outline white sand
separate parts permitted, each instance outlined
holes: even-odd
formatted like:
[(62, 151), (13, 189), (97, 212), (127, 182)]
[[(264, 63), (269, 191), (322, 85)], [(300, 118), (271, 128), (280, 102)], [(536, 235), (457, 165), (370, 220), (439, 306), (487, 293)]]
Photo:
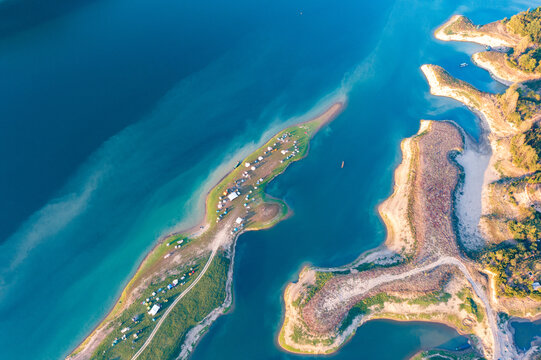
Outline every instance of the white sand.
[(456, 208), (456, 212), (459, 222), (459, 233), (462, 244), (467, 248), (472, 250), (481, 248), (486, 242), (483, 238), (479, 229), (479, 224), (482, 213), (482, 204), (484, 185), (488, 180), (487, 171), (491, 156), (490, 147), (484, 142), (478, 144), (466, 135), (465, 142), (464, 151), (456, 157), (457, 161), (464, 169), (464, 180), (461, 188), (457, 194)]

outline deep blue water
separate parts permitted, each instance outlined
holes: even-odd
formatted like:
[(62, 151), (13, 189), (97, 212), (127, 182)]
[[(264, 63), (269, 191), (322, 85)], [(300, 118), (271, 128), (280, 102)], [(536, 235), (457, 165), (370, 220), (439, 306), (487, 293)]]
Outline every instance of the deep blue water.
[[(454, 119), (475, 137), (479, 132), (475, 117), (456, 102), (432, 97), (418, 66), (430, 62), (444, 66), (453, 74), (485, 90), (502, 91), (483, 69), (458, 67), (476, 47), (468, 44), (442, 44), (431, 37), (432, 30), (454, 13), (464, 13), (479, 22), (492, 21), (534, 5), (532, 1), (431, 1), (399, 0), (330, 2), (321, 0), (253, 2), (137, 0), (54, 1), (8, 0), (0, 5), (0, 231), (0, 359), (57, 359), (67, 354), (103, 317), (140, 261), (161, 234), (193, 224), (201, 218), (204, 193), (239, 158), (288, 121), (303, 115), (309, 117), (334, 99), (348, 97), (348, 107), (339, 118), (315, 138), (309, 157), (293, 166), (273, 183), (268, 191), (288, 201), (296, 215), (270, 230), (241, 236), (235, 266), (233, 312), (219, 319), (194, 354), (194, 358), (298, 358), (281, 352), (274, 343), (281, 319), (281, 292), (288, 281), (295, 280), (301, 265), (308, 262), (323, 266), (344, 264), (384, 240), (384, 228), (375, 213), (375, 206), (391, 192), (393, 170), (400, 160), (399, 141), (417, 131), (420, 119)], [(400, 324), (379, 321), (364, 325), (335, 358), (404, 358), (419, 349), (461, 340), (452, 329), (432, 324)]]
[(532, 341), (537, 340), (541, 337), (541, 321), (538, 320), (533, 322), (525, 321), (526, 322), (520, 321), (521, 322), (515, 321), (511, 323), (511, 324), (515, 333), (514, 336), (515, 342), (518, 348), (522, 350), (528, 350), (531, 346)]

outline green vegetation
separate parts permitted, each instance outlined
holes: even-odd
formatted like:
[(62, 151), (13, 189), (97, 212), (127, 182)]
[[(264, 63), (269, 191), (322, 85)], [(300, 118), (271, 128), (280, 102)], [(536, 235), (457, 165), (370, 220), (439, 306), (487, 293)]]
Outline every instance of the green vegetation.
[(118, 302), (115, 306), (113, 310), (108, 316), (105, 321), (112, 318), (117, 315), (123, 308), (122, 304), (127, 300), (127, 296), (137, 282), (155, 265), (172, 249), (167, 246), (169, 237), (166, 242), (158, 244), (145, 259), (138, 270), (134, 276), (123, 291), (120, 298)]
[(182, 241), (182, 246), (184, 246), (189, 243), (192, 239), (188, 238), (185, 234), (180, 233), (178, 234), (174, 234), (168, 237), (165, 242), (166, 246), (170, 246), (175, 245), (178, 241)]
[(471, 20), (466, 17), (462, 16), (459, 16), (455, 21), (444, 28), (443, 31), (446, 35), (451, 35), (458, 34), (466, 32), (474, 31), (475, 30), (475, 26), (471, 21)]
[(465, 310), (468, 313), (472, 315), (476, 318), (478, 322), (482, 322), (484, 319), (484, 312), (474, 300), (473, 295), (470, 288), (465, 287), (456, 294), (463, 302), (460, 306), (460, 308)]
[(533, 247), (537, 248), (537, 240), (541, 238), (541, 213), (537, 211), (533, 207), (526, 210), (527, 214), (523, 220), (519, 221), (515, 220), (508, 221), (508, 226), (514, 238), (518, 240), (529, 240), (529, 241)]
[(294, 342), (296, 343), (300, 343), (301, 339), (303, 339), (305, 335), (305, 333), (302, 328), (298, 325), (295, 325), (293, 331), (293, 333), (291, 337)]
[(517, 90), (519, 94), (519, 98), (517, 104), (516, 110), (520, 115), (522, 120), (529, 120), (537, 113), (539, 109), (539, 105), (541, 101), (541, 95), (540, 95), (528, 88), (524, 87), (519, 87)]
[(444, 69), (438, 66), (432, 65), (431, 68), (434, 72), (440, 83), (451, 88), (462, 97), (470, 101), (473, 107), (480, 109), (484, 98), (485, 98), (486, 94), (480, 91), (474, 87), (470, 84), (466, 82), (456, 78), (451, 75)]
[[(360, 315), (366, 315), (371, 313), (371, 311), (379, 311), (383, 309), (385, 303), (401, 303), (407, 301), (407, 303), (411, 305), (415, 304), (424, 307), (444, 302), (446, 303), (451, 298), (451, 294), (441, 291), (434, 291), (434, 292), (412, 299), (408, 300), (385, 293), (379, 293), (371, 297), (366, 298), (360, 301), (352, 307), (344, 318), (338, 330), (342, 332), (349, 326), (350, 326), (355, 318)], [(406, 319), (400, 314), (384, 314), (384, 318)], [(427, 320), (432, 318), (432, 315), (420, 314), (415, 315), (420, 319), (426, 318)]]
[(529, 174), (523, 177), (512, 179), (506, 184), (508, 189), (511, 193), (520, 189), (526, 184), (541, 184), (541, 171), (539, 171), (531, 174)]
[(511, 141), (510, 151), (512, 156), (512, 160), (515, 165), (524, 169), (532, 172), (541, 170), (541, 165), (540, 161), (541, 155), (541, 128), (535, 127), (523, 133), (514, 136)]
[[(404, 248), (401, 254), (407, 258), (407, 263), (412, 257), (407, 255), (414, 255), (413, 254), (417, 246), (417, 235), (414, 218), (414, 203), (415, 199), (414, 195), (414, 191), (408, 191), (407, 198), (407, 222), (412, 235), (414, 241), (412, 254), (405, 254), (405, 250)], [(411, 147), (411, 170), (420, 168), (419, 161), (420, 163), (418, 143), (414, 143)], [(415, 184), (417, 176), (417, 171), (413, 171), (409, 170), (408, 173), (408, 184)]]
[(539, 110), (539, 105), (541, 101), (541, 96), (533, 91), (529, 89), (525, 88), (518, 88), (519, 98), (517, 104), (516, 110), (520, 116), (523, 121), (531, 119)]
[[(173, 268), (174, 264), (165, 264), (166, 268), (159, 268), (162, 259), (170, 256), (174, 248), (183, 247), (194, 240), (203, 241), (208, 240), (216, 229), (215, 217), (219, 199), (224, 193), (229, 194), (232, 187), (238, 187), (245, 168), (239, 166), (222, 179), (207, 195), (206, 210), (206, 221), (209, 225), (204, 234), (195, 239), (187, 238), (185, 234), (175, 234), (168, 237), (154, 248), (144, 261), (124, 290), (120, 299), (99, 329), (107, 334), (94, 351), (92, 359), (121, 359), (130, 358), (143, 344), (150, 334), (157, 320), (162, 316), (167, 308), (175, 299), (198, 275), (193, 273), (185, 280), (181, 280), (182, 274), (178, 275), (179, 268)], [(217, 254), (207, 271), (197, 284), (178, 303), (164, 320), (156, 335), (139, 358), (168, 359), (177, 355), (186, 333), (222, 304), (226, 295), (227, 272), (229, 268), (230, 259), (224, 254)], [(253, 230), (270, 227), (287, 215), (288, 207), (283, 201), (272, 198), (264, 193), (265, 186), (275, 177), (284, 171), (288, 165), (303, 158), (307, 154), (310, 139), (328, 118), (329, 112), (316, 119), (299, 125), (292, 126), (280, 132), (246, 158), (246, 162), (255, 163), (259, 161), (258, 157), (284, 150), (281, 154), (289, 153), (283, 157), (277, 153), (272, 159), (271, 166), (267, 165), (268, 171), (261, 175), (261, 181), (253, 180), (253, 191), (250, 191), (250, 201), (254, 201), (254, 208), (270, 203), (281, 206), (276, 213), (276, 207), (271, 209), (270, 216), (249, 220), (246, 229)], [(152, 306), (157, 304), (162, 306), (155, 317), (151, 318), (148, 313)], [(154, 279), (146, 289), (141, 289), (141, 279)], [(170, 289), (166, 287), (178, 278), (178, 282), (185, 281)], [(127, 306), (128, 295), (138, 297), (133, 303)], [(198, 271), (203, 261), (193, 266), (194, 272)], [(162, 278), (165, 272), (178, 274)], [(187, 254), (191, 261), (199, 255)], [(333, 112), (338, 110), (335, 103)], [(266, 148), (273, 146), (272, 152)], [(225, 214), (219, 214), (220, 219)]]
[(531, 11), (530, 10), (514, 15), (506, 24), (509, 31), (522, 37), (520, 42), (506, 57), (508, 65), (528, 73), (541, 73), (541, 49), (537, 47), (541, 44), (541, 7)]
[[(307, 344), (316, 345), (320, 344), (324, 346), (328, 346), (332, 345), (334, 338), (311, 338), (300, 325), (295, 325), (293, 331), (291, 338), (296, 344)], [(278, 341), (281, 347), (291, 352), (296, 353), (305, 353), (304, 351), (300, 350), (289, 345), (285, 342), (285, 337), (283, 327), (279, 334)], [(330, 348), (323, 353), (331, 353), (337, 350), (339, 348)]]
[[(316, 276), (315, 285), (308, 285), (307, 287), (307, 291), (302, 303), (304, 304), (308, 303), (310, 299), (314, 296), (316, 292), (320, 290), (328, 281), (334, 277), (334, 274), (331, 272), (316, 272)], [(299, 305), (300, 303), (300, 298), (295, 301), (299, 301)]]
[(186, 333), (194, 326), (200, 322), (214, 309), (223, 304), (226, 296), (226, 290), (227, 274), (231, 260), (224, 254), (217, 254), (205, 274), (194, 288), (176, 305), (162, 325), (151, 343), (141, 355), (139, 359), (175, 359), (179, 351)]
[(508, 63), (511, 67), (517, 68), (525, 72), (530, 73), (541, 73), (541, 49), (536, 49), (526, 50), (525, 52), (521, 53), (517, 51), (513, 56), (507, 55), (506, 59)]
[[(281, 173), (293, 162), (300, 160), (307, 154), (310, 140), (318, 128), (320, 122), (312, 121), (299, 125), (292, 126), (280, 132), (242, 161), (242, 164), (246, 162), (253, 163), (265, 150), (268, 146), (272, 146), (274, 143), (278, 143), (277, 139), (285, 134), (290, 134), (290, 138), (297, 141), (297, 146), (299, 150), (298, 155), (285, 160), (273, 169), (271, 173), (263, 179), (264, 180), (253, 193), (252, 198), (256, 198), (265, 199), (264, 191), (268, 183), (274, 178)], [(216, 208), (220, 197), (227, 189), (233, 185), (235, 180), (242, 178), (242, 172), (245, 171), (244, 166), (240, 166), (228, 174), (224, 179), (209, 192), (206, 205), (207, 211), (207, 223), (213, 228), (215, 225)], [(268, 224), (251, 224), (251, 228), (263, 228), (268, 227)], [(287, 211), (287, 207), (282, 209), (282, 212)]]
[(503, 312), (499, 312), (498, 315), (498, 324), (505, 324), (510, 318), (509, 314)]
[(528, 10), (515, 15), (507, 22), (507, 28), (512, 32), (523, 37), (526, 37), (530, 41), (534, 43), (541, 44), (541, 8), (537, 8), (533, 10)]
[(514, 136), (511, 141), (510, 148), (510, 152), (512, 157), (512, 161), (514, 165), (521, 168), (531, 172), (541, 170), (541, 167), (539, 163), (539, 152), (535, 149), (528, 145), (525, 134), (520, 134)]
[[(214, 259), (207, 272), (198, 283), (176, 306), (171, 312), (150, 344), (140, 357), (142, 359), (149, 359), (160, 358), (165, 359), (174, 358), (177, 354), (183, 338), (188, 330), (199, 322), (213, 309), (222, 304), (225, 298), (225, 284), (230, 260), (220, 253)], [(141, 295), (136, 301), (132, 304), (116, 319), (112, 323), (113, 330), (101, 343), (94, 353), (91, 359), (130, 359), (146, 340), (156, 323), (152, 319), (147, 313), (149, 306), (159, 303), (163, 306), (155, 317), (157, 321), (171, 302), (197, 277), (198, 272), (207, 259), (200, 259), (198, 265), (192, 266), (196, 271), (184, 285), (178, 285), (171, 290), (167, 290), (167, 285), (189, 271), (189, 267), (183, 268), (180, 275), (169, 276), (160, 281), (154, 281)], [(153, 297), (151, 293), (160, 288), (165, 290)], [(120, 331), (125, 328), (130, 328), (124, 334)], [(152, 299), (149, 303), (145, 303), (146, 298)], [(113, 346), (114, 339), (118, 339), (117, 343)], [(126, 334), (126, 340), (120, 339)], [(135, 316), (138, 322), (132, 321)]]
[(481, 357), (476, 353), (474, 349), (470, 347), (467, 350), (459, 352), (455, 352), (447, 350), (439, 350), (439, 349), (424, 351), (414, 356), (411, 360), (421, 360), (425, 359), (438, 360), (480, 360), (485, 358)]
[[(508, 220), (507, 225), (509, 231), (516, 243), (512, 245), (505, 245), (487, 252), (483, 257), (485, 264), (496, 273), (496, 282), (498, 291), (508, 296), (530, 297), (541, 298), (541, 294), (533, 290), (533, 282), (541, 281), (541, 266), (538, 261), (541, 257), (538, 241), (541, 237), (541, 214), (533, 207), (526, 208), (519, 207), (520, 214), (519, 218)], [(507, 180), (506, 187), (511, 201), (516, 206), (520, 206), (516, 200), (514, 193), (520, 191), (529, 192), (527, 185), (541, 184), (541, 129), (536, 126), (527, 131), (512, 138), (510, 149), (513, 163), (517, 166), (532, 172), (524, 177)]]
[(420, 312), (414, 313), (404, 314), (393, 312), (378, 312), (375, 317), (376, 318), (404, 321), (433, 321), (436, 319), (450, 325), (460, 331), (466, 333), (471, 331), (471, 328), (465, 326), (462, 321), (457, 315), (449, 313), (435, 312)]
[(405, 300), (385, 293), (381, 293), (364, 299), (360, 301), (351, 308), (348, 313), (343, 320), (338, 331), (343, 332), (353, 321), (357, 316), (362, 315), (369, 314), (372, 308), (375, 307), (377, 311), (377, 308), (382, 309), (385, 303), (388, 302), (399, 303)]
[(507, 121), (517, 126), (521, 124), (522, 122), (530, 119), (538, 112), (541, 101), (541, 96), (527, 87), (521, 87), (517, 84), (514, 84), (507, 89), (505, 93), (497, 95), (500, 105), (504, 110), (507, 115)]
[(453, 296), (447, 292), (441, 291), (435, 291), (425, 295), (409, 300), (408, 299), (408, 304), (413, 305), (419, 305), (423, 307), (428, 307), (428, 306), (444, 302), (445, 304)]
[[(371, 313), (371, 311), (379, 311), (383, 309), (385, 303), (401, 303), (406, 301), (410, 305), (418, 305), (424, 307), (440, 303), (447, 303), (452, 296), (451, 294), (443, 291), (435, 291), (428, 294), (412, 299), (407, 300), (402, 298), (390, 295), (386, 293), (379, 293), (373, 296), (364, 299), (360, 301), (352, 307), (344, 318), (338, 330), (342, 332), (349, 326), (350, 326), (355, 318), (360, 315), (366, 315)], [(399, 314), (386, 314), (385, 317), (403, 319)], [(419, 319), (423, 318), (424, 314), (417, 314)], [(426, 319), (431, 319), (429, 315)]]
[(531, 215), (526, 217), (522, 221), (512, 220), (508, 223), (509, 228), (516, 240), (516, 244), (513, 245), (505, 244), (500, 245), (482, 254), (480, 259), (484, 265), (496, 274), (495, 282), (497, 291), (503, 295), (523, 297), (527, 296), (539, 298), (541, 294), (533, 291), (533, 282), (541, 280), (541, 266), (539, 262), (541, 258), (541, 253), (538, 247), (537, 236), (541, 230), (541, 214), (531, 208)]
[(276, 204), (280, 207), (279, 212), (275, 217), (270, 220), (266, 222), (258, 221), (260, 222), (254, 222), (250, 220), (247, 222), (246, 229), (251, 231), (258, 230), (262, 230), (271, 228), (275, 225), (281, 221), (288, 215), (289, 209), (287, 205), (283, 200), (274, 198), (267, 194), (263, 191), (260, 192), (261, 196), (262, 204), (261, 204), (255, 208), (259, 210), (259, 206), (274, 204)]
[(360, 272), (365, 271), (372, 269), (376, 267), (376, 264), (372, 262), (364, 262), (366, 263), (362, 263), (356, 267), (355, 268), (356, 270)]
[[(135, 352), (140, 345), (142, 345), (152, 330), (155, 324), (147, 313), (150, 307), (154, 304), (159, 304), (163, 307), (155, 318), (159, 318), (169, 303), (189, 285), (197, 275), (192, 275), (184, 285), (179, 284), (171, 290), (167, 290), (167, 284), (171, 283), (174, 279), (179, 279), (182, 275), (174, 275), (160, 281), (155, 281), (140, 295), (138, 299), (125, 310), (122, 313), (110, 326), (114, 328), (96, 350), (93, 357), (97, 359), (118, 357), (123, 358), (130, 358)], [(121, 329), (128, 327), (131, 329), (125, 333), (127, 339), (120, 341), (122, 336)], [(156, 291), (161, 288), (166, 290), (152, 297), (152, 292)], [(190, 268), (186, 267), (179, 270), (180, 274), (188, 272)], [(193, 267), (196, 271), (201, 265), (201, 261)], [(116, 339), (120, 340), (116, 345), (110, 346)], [(135, 317), (139, 317), (138, 322), (131, 320)], [(147, 304), (146, 300), (147, 298), (151, 299)], [(138, 333), (136, 338), (132, 335)]]

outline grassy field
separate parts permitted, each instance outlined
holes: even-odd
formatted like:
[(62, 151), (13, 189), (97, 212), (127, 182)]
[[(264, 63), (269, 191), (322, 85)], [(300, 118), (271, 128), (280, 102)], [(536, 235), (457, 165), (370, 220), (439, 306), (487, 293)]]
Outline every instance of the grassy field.
[(444, 29), (445, 34), (450, 35), (467, 32), (474, 31), (475, 27), (471, 20), (465, 17), (461, 16), (454, 22), (448, 26)]
[(463, 302), (459, 307), (467, 312), (472, 315), (476, 318), (478, 322), (482, 322), (484, 319), (484, 310), (474, 301), (471, 289), (469, 288), (464, 288), (456, 294)]
[[(300, 297), (293, 302), (293, 305), (299, 307), (299, 306), (307, 304), (316, 292), (320, 290), (329, 280), (333, 278), (334, 274), (330, 272), (317, 272), (315, 276), (316, 278), (314, 285), (309, 285), (306, 293), (304, 297)], [(302, 305), (301, 303), (302, 300)]]
[(231, 261), (224, 253), (216, 255), (211, 265), (199, 282), (177, 305), (160, 328), (153, 340), (147, 348), (138, 359), (174, 359), (178, 355), (181, 345), (186, 334), (191, 328), (199, 323), (214, 309), (222, 305), (226, 297), (226, 291), (227, 275)]
[[(208, 226), (203, 233), (192, 238), (182, 233), (170, 235), (154, 247), (142, 263), (122, 293), (119, 300), (98, 329), (103, 333), (108, 334), (93, 351), (92, 359), (129, 359), (142, 345), (167, 307), (189, 284), (198, 275), (197, 271), (201, 268), (208, 258), (201, 258), (202, 254), (218, 232), (224, 230), (234, 230), (223, 227), (233, 225), (231, 220), (222, 226), (220, 222), (215, 221), (217, 205), (224, 192), (235, 186), (235, 182), (243, 178), (244, 162), (257, 163), (258, 157), (263, 156), (262, 170), (258, 171), (254, 170), (253, 178), (244, 183), (244, 190), (249, 189), (251, 214), (246, 219), (246, 230), (257, 230), (271, 227), (288, 215), (288, 208), (286, 204), (265, 194), (266, 185), (285, 170), (290, 164), (303, 158), (308, 152), (310, 139), (324, 123), (333, 118), (342, 108), (343, 104), (336, 103), (314, 120), (286, 128), (274, 136), (266, 143), (242, 161), (242, 165), (234, 169), (217, 184), (207, 195), (205, 221)], [(150, 344), (141, 355), (141, 359), (168, 359), (177, 355), (186, 333), (212, 311), (223, 303), (226, 295), (226, 283), (230, 260), (223, 254), (218, 254), (205, 274), (194, 288), (178, 303), (165, 320)], [(187, 268), (194, 267), (195, 273), (185, 283), (165, 292), (152, 297), (152, 292), (160, 288), (165, 288), (176, 278), (180, 278), (183, 274), (157, 280), (159, 274), (177, 274), (191, 271), (180, 267), (190, 264)], [(146, 313), (154, 303), (159, 303), (162, 307), (154, 320)], [(90, 335), (72, 354), (78, 354), (89, 343)], [(240, 199), (227, 203), (232, 210), (244, 201)], [(253, 214), (258, 215), (258, 209), (267, 210), (266, 216), (254, 216), (255, 220), (249, 219)], [(170, 260), (181, 254), (183, 265)], [(153, 279), (150, 286), (142, 288), (141, 283)], [(184, 241), (181, 249), (175, 247), (180, 240)], [(135, 301), (131, 304), (133, 292), (137, 292)], [(240, 209), (235, 209), (236, 216), (242, 216)], [(133, 317), (140, 317), (137, 322), (132, 321)], [(266, 150), (269, 146), (273, 147), (273, 151)], [(260, 176), (263, 180), (257, 181)]]
[[(154, 327), (155, 323), (147, 312), (153, 304), (161, 304), (162, 307), (155, 317), (156, 321), (167, 307), (168, 304), (190, 284), (197, 275), (197, 271), (207, 259), (205, 258), (199, 260), (196, 265), (179, 269), (181, 274), (188, 273), (192, 267), (196, 272), (181, 286), (182, 281), (173, 289), (167, 291), (167, 285), (171, 283), (174, 279), (180, 279), (182, 275), (171, 276), (161, 281), (153, 281), (150, 286), (139, 296), (137, 301), (132, 304), (117, 318), (108, 326), (114, 328), (111, 332), (94, 352), (93, 359), (129, 359), (145, 341)], [(161, 288), (166, 290), (152, 296), (153, 291), (154, 292)], [(121, 329), (130, 328), (127, 332), (122, 333)], [(137, 323), (132, 320), (135, 316), (139, 318)], [(142, 304), (148, 297), (152, 301)], [(123, 335), (126, 335), (126, 340), (121, 340)], [(115, 339), (119, 342), (112, 346)], [(134, 334), (137, 334), (137, 338), (134, 338)]]
[(441, 291), (435, 291), (410, 300), (409, 299), (408, 304), (414, 305), (418, 305), (422, 307), (428, 307), (428, 306), (444, 302), (445, 304), (453, 296), (447, 292)]
[[(189, 329), (198, 323), (211, 311), (222, 304), (226, 295), (225, 285), (230, 261), (224, 254), (218, 254), (215, 258), (206, 273), (195, 287), (176, 305), (175, 309), (171, 312), (150, 344), (140, 357), (140, 359), (164, 359), (173, 358), (178, 351), (177, 347)], [(114, 329), (100, 345), (94, 353), (92, 359), (130, 359), (145, 341), (154, 327), (155, 323), (147, 312), (148, 306), (138, 301), (125, 310), (120, 317), (113, 322)], [(151, 293), (161, 288), (165, 289), (176, 277), (180, 279), (181, 275), (171, 276), (162, 281), (156, 281), (141, 295), (140, 299), (151, 298), (151, 304), (159, 303), (163, 306), (155, 317), (156, 322), (167, 307), (197, 276), (197, 272), (208, 259), (202, 258), (195, 266), (182, 269), (182, 274), (189, 272), (192, 267), (195, 272), (184, 285), (180, 285), (166, 292), (162, 292), (153, 297)], [(139, 316), (139, 320), (136, 324), (132, 318)], [(112, 345), (115, 339), (119, 340), (116, 345)], [(120, 331), (126, 328), (130, 329), (124, 333)], [(126, 335), (126, 340), (121, 340), (123, 335)], [(137, 333), (137, 339), (133, 335)]]
[(485, 359), (477, 354), (473, 348), (460, 352), (455, 352), (447, 350), (434, 350), (424, 351), (418, 354), (411, 358), (411, 360), (421, 360), (425, 359), (438, 360), (476, 360)]
[(360, 315), (370, 314), (372, 307), (377, 307), (382, 308), (386, 302), (392, 302), (399, 303), (405, 300), (385, 293), (379, 293), (379, 294), (366, 298), (360, 301), (350, 309), (348, 313), (343, 320), (340, 326), (339, 331), (343, 331), (353, 322), (354, 318)]
[(488, 94), (483, 93), (468, 83), (452, 76), (445, 70), (438, 66), (431, 66), (435, 73), (440, 83), (450, 87), (454, 90), (460, 95), (466, 99), (468, 99), (475, 108), (479, 109), (481, 108), (481, 104)]
[[(260, 183), (257, 190), (253, 193), (252, 197), (266, 200), (267, 198), (264, 192), (267, 184), (278, 175), (282, 173), (292, 162), (297, 161), (305, 157), (308, 151), (310, 138), (312, 137), (319, 126), (318, 122), (314, 121), (303, 124), (292, 126), (280, 132), (243, 160), (241, 161), (241, 165), (232, 171), (216, 186), (209, 192), (206, 204), (206, 221), (212, 228), (216, 226), (214, 219), (216, 213), (215, 210), (219, 201), (219, 197), (233, 184), (236, 179), (242, 178), (242, 174), (245, 170), (243, 163), (252, 163), (260, 156), (264, 153), (266, 148), (277, 142), (277, 139), (285, 134), (290, 134), (292, 140), (296, 140), (299, 151), (298, 156), (293, 157), (284, 161), (274, 168), (272, 172), (264, 178), (264, 181)], [(253, 228), (257, 228), (260, 224), (252, 224)], [(282, 210), (283, 214), (287, 213), (287, 207), (286, 210)], [(270, 201), (277, 201), (273, 199)]]

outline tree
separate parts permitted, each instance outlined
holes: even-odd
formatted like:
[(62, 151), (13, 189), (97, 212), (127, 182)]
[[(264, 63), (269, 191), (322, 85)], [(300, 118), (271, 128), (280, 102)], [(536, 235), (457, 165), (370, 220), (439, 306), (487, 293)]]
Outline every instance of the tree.
[(539, 43), (541, 39), (541, 8), (534, 9), (536, 10), (522, 12), (511, 17), (507, 24), (508, 29), (512, 32), (527, 38), (532, 42)]
[(536, 69), (537, 65), (537, 60), (536, 60), (530, 56), (531, 55), (527, 53), (520, 56), (518, 62), (521, 69), (528, 72), (532, 72)]

